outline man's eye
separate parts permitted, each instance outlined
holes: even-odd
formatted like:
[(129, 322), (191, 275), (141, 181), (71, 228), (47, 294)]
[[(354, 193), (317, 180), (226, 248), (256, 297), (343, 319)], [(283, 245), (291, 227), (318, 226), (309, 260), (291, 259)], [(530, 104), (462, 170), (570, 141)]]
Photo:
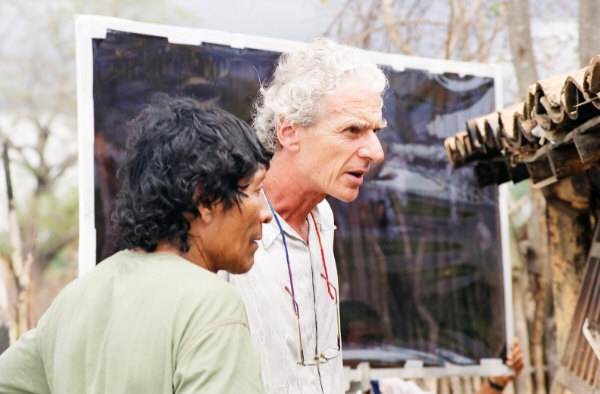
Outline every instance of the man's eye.
[(345, 129), (345, 131), (350, 133), (355, 134), (361, 131), (361, 128), (356, 126), (352, 126)]
[(379, 128), (376, 128), (374, 130), (373, 128), (373, 132), (376, 134), (378, 133), (383, 129)]

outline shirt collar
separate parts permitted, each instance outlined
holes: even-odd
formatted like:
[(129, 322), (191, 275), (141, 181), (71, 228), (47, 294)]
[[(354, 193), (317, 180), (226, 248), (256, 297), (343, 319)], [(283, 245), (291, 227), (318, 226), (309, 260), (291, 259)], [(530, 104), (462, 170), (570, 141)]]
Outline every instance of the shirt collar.
[[(271, 246), (275, 239), (280, 236), (280, 231), (275, 219), (274, 217), (270, 222), (262, 225), (262, 240), (263, 246), (266, 250)], [(324, 201), (315, 206), (312, 211), (315, 217), (316, 222), (319, 227), (319, 231), (323, 232), (336, 229), (334, 223), (323, 219), (327, 218), (320, 214), (320, 207), (323, 203), (328, 204)], [(297, 232), (280, 216), (276, 213), (283, 230), (285, 234), (286, 238), (294, 238), (303, 242), (304, 242)]]

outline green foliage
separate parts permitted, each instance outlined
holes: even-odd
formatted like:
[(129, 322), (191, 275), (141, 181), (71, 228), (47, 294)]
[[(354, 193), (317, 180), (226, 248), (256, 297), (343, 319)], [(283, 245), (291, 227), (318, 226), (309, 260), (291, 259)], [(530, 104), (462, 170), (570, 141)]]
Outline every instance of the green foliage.
[(531, 215), (531, 187), (530, 182), (521, 182), (516, 184), (511, 184), (509, 187), (509, 201), (510, 221), (511, 230), (516, 234), (522, 233), (522, 227), (527, 225)]
[[(42, 251), (54, 249), (60, 246), (68, 247), (78, 238), (75, 235), (78, 225), (78, 192), (76, 188), (70, 187), (69, 189), (59, 193), (47, 192), (32, 196), (32, 199), (26, 204), (19, 205), (19, 222), (22, 223), (21, 228), (23, 234), (28, 238), (34, 235), (38, 245), (38, 249)], [(54, 257), (54, 252), (52, 256), (46, 256), (50, 259)]]
[(530, 186), (528, 182), (518, 182), (520, 183), (512, 184), (512, 182), (509, 186), (509, 189), (512, 201), (516, 201), (520, 199), (522, 197), (526, 195), (528, 196), (530, 193)]
[(9, 258), (10, 254), (10, 246), (8, 241), (9, 239), (9, 235), (7, 231), (2, 231), (4, 232), (0, 232), (0, 255)]
[(496, 17), (498, 17), (502, 16), (506, 14), (506, 4), (503, 2), (495, 2), (488, 8), (492, 15)]

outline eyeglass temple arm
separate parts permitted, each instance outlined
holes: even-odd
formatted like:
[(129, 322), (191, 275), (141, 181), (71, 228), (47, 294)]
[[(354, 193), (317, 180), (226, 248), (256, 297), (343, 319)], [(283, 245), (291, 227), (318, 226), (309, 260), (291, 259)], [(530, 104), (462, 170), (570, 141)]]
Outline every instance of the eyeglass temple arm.
[(299, 313), (299, 307), (292, 293), (288, 287), (289, 286), (284, 286), (285, 289), (291, 297), (294, 306), (294, 310), (297, 318), (297, 326), (300, 345), (300, 356), (301, 364), (304, 364), (305, 362), (303, 348), (303, 344), (300, 326)]
[(341, 329), (339, 311), (338, 295), (336, 287), (332, 284), (330, 282), (325, 274), (321, 273), (321, 277), (327, 282), (328, 286), (328, 288), (333, 289), (333, 295), (332, 299), (334, 299), (336, 306), (336, 317), (338, 329), (337, 334), (337, 343), (338, 349), (341, 349)]

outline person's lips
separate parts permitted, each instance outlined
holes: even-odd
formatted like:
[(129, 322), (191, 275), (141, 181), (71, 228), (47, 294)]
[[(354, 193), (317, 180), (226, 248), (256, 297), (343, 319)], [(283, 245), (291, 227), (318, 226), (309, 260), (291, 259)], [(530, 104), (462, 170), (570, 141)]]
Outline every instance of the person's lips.
[(346, 173), (355, 184), (359, 185), (363, 183), (364, 177), (367, 171), (365, 170), (353, 170), (351, 171), (346, 172)]
[(252, 237), (251, 236), (251, 240), (250, 243), (258, 245), (258, 241), (262, 239), (262, 233), (260, 233)]

